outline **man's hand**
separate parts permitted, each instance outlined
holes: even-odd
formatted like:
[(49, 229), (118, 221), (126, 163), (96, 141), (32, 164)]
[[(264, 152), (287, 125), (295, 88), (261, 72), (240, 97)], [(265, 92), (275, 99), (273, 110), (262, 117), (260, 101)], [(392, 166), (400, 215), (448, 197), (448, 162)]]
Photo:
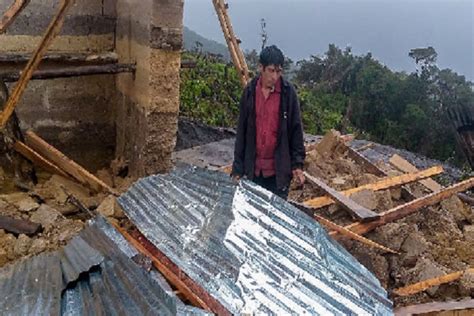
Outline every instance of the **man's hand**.
[(236, 183), (238, 183), (240, 181), (241, 177), (240, 175), (232, 175), (231, 177), (233, 182)]
[(305, 177), (303, 171), (304, 170), (297, 168), (299, 169), (295, 169), (292, 171), (293, 177), (296, 181), (297, 184), (301, 186), (303, 185), (305, 181)]

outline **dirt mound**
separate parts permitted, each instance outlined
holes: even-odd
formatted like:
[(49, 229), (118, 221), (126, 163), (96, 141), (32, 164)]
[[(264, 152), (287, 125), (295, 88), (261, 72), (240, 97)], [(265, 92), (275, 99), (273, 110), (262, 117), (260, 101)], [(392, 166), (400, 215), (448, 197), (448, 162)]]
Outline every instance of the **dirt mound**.
[[(385, 253), (352, 240), (342, 239), (341, 243), (365, 266), (375, 274), (385, 288), (389, 291), (417, 282), (449, 273), (466, 269), (474, 266), (474, 209), (466, 205), (456, 196), (452, 196), (439, 204), (419, 211), (401, 220), (380, 227), (365, 236), (370, 239), (400, 253), (399, 255)], [(375, 182), (381, 178), (366, 171), (349, 157), (347, 146), (338, 140), (308, 153), (304, 169), (310, 174), (323, 180), (330, 186), (340, 191)], [(405, 297), (393, 296), (396, 306), (433, 301), (443, 301), (472, 295), (474, 289), (470, 278), (466, 276), (461, 280), (429, 289), (419, 294)], [(382, 212), (407, 202), (402, 196), (400, 187), (381, 191), (363, 190), (351, 196), (354, 201), (376, 212)], [(346, 211), (334, 204), (327, 207), (318, 209), (315, 213), (323, 216), (341, 225), (346, 225), (355, 221)], [(293, 186), (289, 198), (299, 202), (325, 195), (309, 183), (302, 189)], [(430, 192), (420, 184), (416, 183), (407, 186), (416, 197), (425, 195)], [(395, 171), (387, 171), (391, 175), (400, 174)], [(390, 166), (384, 165), (382, 169), (389, 170)]]

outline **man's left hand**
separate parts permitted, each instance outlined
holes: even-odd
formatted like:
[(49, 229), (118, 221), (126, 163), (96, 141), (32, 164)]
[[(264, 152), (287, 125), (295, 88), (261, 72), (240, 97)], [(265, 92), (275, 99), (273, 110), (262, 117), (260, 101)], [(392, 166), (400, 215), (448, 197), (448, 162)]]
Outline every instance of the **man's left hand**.
[(302, 186), (303, 185), (305, 181), (305, 177), (303, 171), (304, 170), (297, 168), (299, 169), (295, 169), (291, 172), (293, 173), (293, 177), (296, 181), (298, 185)]

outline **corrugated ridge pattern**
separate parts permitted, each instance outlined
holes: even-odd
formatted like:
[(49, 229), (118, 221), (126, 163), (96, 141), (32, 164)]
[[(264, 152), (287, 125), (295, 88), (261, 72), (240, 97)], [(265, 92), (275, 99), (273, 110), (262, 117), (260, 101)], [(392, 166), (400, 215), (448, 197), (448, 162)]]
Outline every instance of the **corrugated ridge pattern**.
[(317, 222), (281, 199), (247, 181), (242, 181), (237, 186), (225, 174), (190, 167), (178, 169), (168, 175), (152, 176), (138, 181), (118, 200), (125, 212), (146, 237), (186, 273), (202, 286), (232, 313), (252, 312), (278, 314), (365, 314), (380, 315), (391, 314), (391, 304), (376, 278), (344, 249), (330, 238)]

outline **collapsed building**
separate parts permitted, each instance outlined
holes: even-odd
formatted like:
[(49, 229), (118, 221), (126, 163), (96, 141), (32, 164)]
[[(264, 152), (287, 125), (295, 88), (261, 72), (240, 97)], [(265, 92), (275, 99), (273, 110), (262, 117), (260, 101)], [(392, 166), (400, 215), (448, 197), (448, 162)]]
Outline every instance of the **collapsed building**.
[[(472, 197), (455, 194), (469, 190), (474, 184), (473, 178), (462, 181), (459, 174), (444, 167), (452, 177), (445, 187), (430, 178), (444, 171), (436, 162), (416, 166), (375, 144), (352, 142), (350, 137), (330, 133), (323, 138), (308, 136), (306, 171), (310, 181), (303, 190), (292, 188), (289, 204), (245, 180), (235, 185), (225, 173), (232, 158), (233, 138), (174, 152), (178, 128), (180, 53), (182, 45), (183, 1), (152, 0), (146, 1), (117, 0), (74, 2), (70, 0), (44, 2), (19, 0), (12, 3), (0, 0), (0, 12), (8, 12), (0, 25), (0, 81), (7, 83), (0, 118), (10, 123), (14, 133), (5, 133), (5, 157), (20, 155), (36, 168), (36, 178), (31, 182), (12, 181), (11, 160), (0, 160), (0, 194), (0, 309), (7, 314), (98, 314), (102, 313), (173, 314), (367, 314), (390, 315), (394, 306), (440, 301), (440, 305), (422, 305), (396, 311), (400, 314), (461, 309), (472, 310), (474, 255), (470, 246), (474, 230)], [(244, 85), (249, 76), (222, 0), (214, 2), (229, 48)], [(47, 30), (62, 29), (46, 52), (35, 51), (48, 37)], [(21, 92), (20, 83), (28, 82), (25, 69), (31, 69), (29, 86)], [(39, 55), (39, 69), (28, 68)], [(20, 124), (12, 126), (15, 111)], [(6, 115), (9, 108), (15, 110), (11, 118)]]

